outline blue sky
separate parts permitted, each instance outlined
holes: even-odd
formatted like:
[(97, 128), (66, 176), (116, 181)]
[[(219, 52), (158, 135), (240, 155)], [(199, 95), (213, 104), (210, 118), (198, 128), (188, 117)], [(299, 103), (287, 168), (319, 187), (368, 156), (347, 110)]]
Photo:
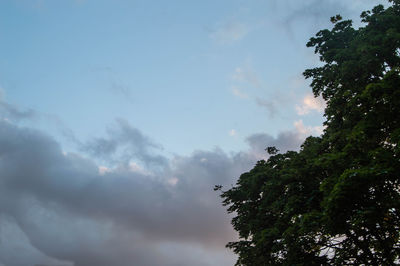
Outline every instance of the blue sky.
[[(257, 0), (250, 5), (242, 1), (232, 1), (228, 4), (203, 1), (196, 4), (185, 1), (172, 3), (137, 1), (99, 1), (95, 4), (89, 1), (7, 1), (2, 3), (2, 45), (7, 51), (1, 58), (2, 85), (7, 100), (24, 108), (33, 108), (39, 112), (56, 116), (81, 139), (104, 134), (104, 128), (117, 117), (125, 119), (163, 144), (167, 152), (188, 154), (194, 150), (219, 146), (226, 150), (237, 150), (244, 147), (244, 138), (255, 132), (266, 132), (275, 135), (281, 130), (291, 128), (293, 121), (298, 120), (294, 107), (304, 94), (309, 92), (305, 83), (296, 84), (306, 66), (311, 66), (315, 61), (311, 49), (304, 48), (307, 38), (321, 26), (327, 26), (326, 20), (312, 26), (314, 19), (307, 19), (300, 25), (289, 20), (286, 25), (279, 24), (289, 19), (273, 14), (286, 12), (279, 5)], [(275, 113), (269, 115), (268, 110), (257, 104), (254, 98), (275, 103)], [(322, 124), (319, 117), (313, 116), (312, 125)], [(237, 137), (228, 137), (231, 129), (238, 133)], [(241, 78), (236, 70), (243, 70)], [(298, 32), (301, 26), (304, 32)]]
[[(307, 81), (302, 78), (302, 72), (319, 64), (317, 56), (305, 44), (318, 30), (330, 27), (329, 17), (340, 13), (345, 18), (353, 18), (358, 26), (360, 12), (384, 1), (360, 0), (306, 0), (157, 1), (97, 0), (2, 0), (0, 5), (0, 142), (11, 146), (1, 151), (4, 162), (0, 164), (4, 184), (17, 182), (18, 192), (11, 193), (7, 185), (3, 190), (4, 198), (10, 205), (0, 205), (0, 215), (5, 221), (0, 226), (13, 241), (0, 252), (0, 265), (26, 265), (30, 263), (78, 265), (101, 265), (92, 258), (100, 256), (94, 250), (106, 250), (112, 265), (163, 265), (196, 265), (231, 265), (235, 257), (223, 247), (226, 242), (235, 238), (227, 216), (216, 195), (210, 192), (214, 184), (232, 184), (241, 173), (250, 169), (258, 159), (265, 158), (264, 148), (272, 144), (282, 150), (297, 149), (306, 136), (320, 134), (322, 130), (324, 102), (313, 98)], [(162, 219), (148, 209), (156, 209), (164, 201), (167, 218)], [(11, 255), (16, 246), (24, 248), (27, 255), (16, 259)], [(81, 206), (76, 206), (71, 195), (86, 193)], [(63, 231), (56, 226), (63, 218), (71, 221)], [(205, 228), (186, 216), (205, 218)], [(109, 233), (103, 240), (93, 237), (104, 231)], [(146, 252), (154, 249), (159, 252), (158, 259)], [(36, 208), (37, 212), (22, 214), (22, 210)], [(88, 248), (78, 252), (75, 245), (83, 245)], [(55, 247), (49, 247), (58, 239), (64, 239)], [(144, 193), (146, 189), (160, 195), (156, 196)], [(47, 213), (50, 222), (37, 213)], [(137, 203), (130, 210), (127, 205), (131, 201)], [(168, 234), (165, 223), (173, 228)], [(22, 156), (13, 158), (11, 151)], [(222, 232), (210, 236), (206, 232)], [(208, 243), (217, 247), (209, 250)], [(186, 254), (177, 260), (177, 254)], [(10, 169), (15, 164), (21, 168)], [(96, 202), (105, 208), (98, 208)]]

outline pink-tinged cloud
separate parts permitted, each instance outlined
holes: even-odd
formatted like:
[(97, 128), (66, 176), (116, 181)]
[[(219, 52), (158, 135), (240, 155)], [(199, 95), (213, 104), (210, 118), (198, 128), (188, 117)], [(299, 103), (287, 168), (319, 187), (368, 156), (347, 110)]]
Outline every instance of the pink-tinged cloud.
[(325, 110), (326, 104), (322, 97), (315, 97), (311, 94), (307, 94), (302, 100), (302, 102), (300, 105), (296, 105), (296, 110), (298, 115), (304, 115), (308, 114), (312, 111), (316, 111), (321, 113)]

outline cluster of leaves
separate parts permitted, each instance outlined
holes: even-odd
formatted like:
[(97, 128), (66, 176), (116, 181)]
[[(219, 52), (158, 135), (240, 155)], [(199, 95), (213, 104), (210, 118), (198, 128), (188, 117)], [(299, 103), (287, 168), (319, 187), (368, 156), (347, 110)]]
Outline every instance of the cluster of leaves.
[(291, 151), (279, 155), (274, 147), (267, 150), (271, 155), (267, 161), (259, 161), (252, 170), (241, 175), (236, 185), (230, 189), (221, 193), (224, 205), (228, 206), (228, 211), (235, 214), (232, 223), (241, 240), (227, 244), (239, 257), (236, 265), (400, 265), (400, 62), (400, 0), (392, 0), (386, 9), (381, 5), (362, 13), (361, 18), (365, 25), (357, 29), (352, 27), (352, 22), (337, 16), (331, 19), (334, 25), (331, 30), (321, 30), (307, 43), (307, 47), (315, 47), (315, 53), (320, 55), (323, 66), (306, 70), (304, 76), (312, 79), (311, 86), (315, 96), (321, 95), (327, 103), (325, 113), (326, 121), (324, 134), (320, 137), (308, 137), (298, 153)]

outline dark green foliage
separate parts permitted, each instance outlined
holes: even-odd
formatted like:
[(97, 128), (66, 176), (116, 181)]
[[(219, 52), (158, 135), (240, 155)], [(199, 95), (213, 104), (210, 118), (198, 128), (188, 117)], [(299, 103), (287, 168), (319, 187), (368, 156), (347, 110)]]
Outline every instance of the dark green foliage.
[(242, 174), (234, 187), (222, 193), (223, 203), (228, 207), (228, 211), (236, 214), (231, 223), (241, 236), (239, 241), (227, 244), (240, 256), (236, 265), (398, 265), (400, 257), (400, 40), (400, 1), (393, 0), (387, 9), (380, 5), (360, 15), (365, 27), (354, 29), (351, 21), (344, 20), (338, 15), (332, 18), (333, 30), (321, 30), (306, 45), (314, 48), (324, 65), (304, 72), (305, 77), (313, 79), (311, 85), (315, 96), (321, 95), (327, 101), (325, 131), (321, 137), (308, 137), (299, 151), (281, 154), (273, 147), (266, 148), (271, 156), (267, 161), (259, 161), (250, 172)]

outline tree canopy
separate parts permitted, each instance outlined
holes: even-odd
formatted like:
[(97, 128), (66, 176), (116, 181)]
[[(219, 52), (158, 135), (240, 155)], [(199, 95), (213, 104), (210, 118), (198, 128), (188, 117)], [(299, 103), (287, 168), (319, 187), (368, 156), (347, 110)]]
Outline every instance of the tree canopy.
[(400, 43), (400, 0), (392, 0), (387, 8), (379, 5), (361, 14), (362, 28), (353, 28), (351, 20), (344, 20), (338, 15), (332, 18), (333, 28), (321, 30), (307, 43), (307, 47), (313, 47), (320, 58), (322, 66), (306, 70), (303, 75), (311, 80), (311, 87), (315, 96), (321, 95), (327, 102), (325, 128), (323, 136), (307, 138), (298, 152), (292, 151), (279, 154), (275, 148), (267, 149), (270, 154), (269, 160), (259, 160), (253, 169), (241, 175), (235, 186), (225, 191), (220, 187), (223, 203), (235, 216), (232, 220), (233, 227), (239, 234), (239, 240), (226, 245), (239, 255), (236, 265), (400, 265)]

